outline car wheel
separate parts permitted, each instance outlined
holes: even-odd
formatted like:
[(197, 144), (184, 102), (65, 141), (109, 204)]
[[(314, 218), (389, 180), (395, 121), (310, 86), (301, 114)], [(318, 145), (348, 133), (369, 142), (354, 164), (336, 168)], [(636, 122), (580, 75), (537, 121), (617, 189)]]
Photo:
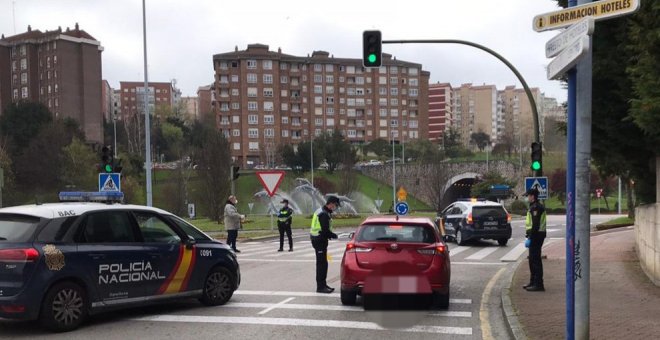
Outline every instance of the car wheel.
[(434, 305), (438, 307), (443, 309), (447, 309), (449, 307), (450, 293), (444, 294), (434, 292), (433, 295), (434, 301)]
[(461, 229), (457, 229), (455, 239), (456, 243), (461, 246), (464, 245), (465, 245), (466, 241), (465, 241), (463, 236), (462, 233)]
[(88, 313), (87, 306), (88, 306), (86, 294), (83, 288), (72, 282), (63, 282), (55, 285), (48, 291), (42, 303), (39, 319), (42, 325), (51, 331), (60, 332), (70, 331), (77, 328), (86, 318)]
[(508, 241), (508, 239), (498, 239), (497, 241), (500, 246), (506, 246)]
[(225, 267), (214, 267), (209, 273), (205, 281), (202, 296), (200, 300), (201, 303), (208, 306), (224, 305), (232, 296), (234, 291), (234, 281), (233, 276)]
[(340, 293), (341, 301), (343, 305), (347, 305), (351, 306), (356, 304), (357, 294), (355, 291), (345, 290), (342, 289)]

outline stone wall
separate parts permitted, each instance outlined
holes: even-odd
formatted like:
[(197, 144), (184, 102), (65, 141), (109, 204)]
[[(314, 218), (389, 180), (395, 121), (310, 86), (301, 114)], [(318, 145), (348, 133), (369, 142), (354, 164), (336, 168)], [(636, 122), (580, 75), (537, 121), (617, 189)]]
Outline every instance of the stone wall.
[(635, 213), (635, 230), (637, 254), (642, 268), (645, 273), (656, 286), (660, 286), (660, 203), (655, 203), (636, 208)]

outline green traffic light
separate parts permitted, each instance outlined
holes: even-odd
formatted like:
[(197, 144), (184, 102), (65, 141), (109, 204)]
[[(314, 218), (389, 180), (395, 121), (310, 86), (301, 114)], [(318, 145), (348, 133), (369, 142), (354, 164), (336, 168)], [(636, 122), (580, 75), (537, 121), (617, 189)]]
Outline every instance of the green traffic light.
[(538, 161), (534, 161), (533, 163), (532, 161), (531, 168), (532, 170), (537, 171), (541, 169), (541, 163)]
[(111, 164), (106, 164), (104, 167), (105, 172), (107, 173), (111, 173), (113, 170), (113, 168)]
[(377, 58), (375, 54), (374, 55), (373, 53), (368, 55), (368, 61), (371, 63), (375, 63)]

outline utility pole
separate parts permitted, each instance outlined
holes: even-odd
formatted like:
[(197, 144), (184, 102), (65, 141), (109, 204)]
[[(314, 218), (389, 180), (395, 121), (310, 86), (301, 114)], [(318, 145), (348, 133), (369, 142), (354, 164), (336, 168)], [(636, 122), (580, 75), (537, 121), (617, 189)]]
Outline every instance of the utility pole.
[(147, 206), (153, 206), (152, 193), (152, 172), (151, 154), (150, 121), (148, 87), (147, 53), (146, 24), (146, 7), (145, 0), (142, 1), (143, 7), (143, 39), (144, 61), (144, 90), (145, 134), (145, 152), (146, 190)]

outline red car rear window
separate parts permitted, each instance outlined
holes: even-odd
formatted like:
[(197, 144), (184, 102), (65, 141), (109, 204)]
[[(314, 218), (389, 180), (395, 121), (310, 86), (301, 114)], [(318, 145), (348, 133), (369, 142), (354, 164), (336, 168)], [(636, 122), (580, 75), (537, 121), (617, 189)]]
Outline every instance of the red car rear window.
[(357, 237), (357, 242), (367, 242), (382, 241), (386, 242), (390, 241), (403, 242), (428, 243), (429, 244), (436, 242), (435, 236), (432, 227), (427, 225), (421, 225), (417, 224), (405, 225), (399, 224), (370, 224), (362, 226)]

